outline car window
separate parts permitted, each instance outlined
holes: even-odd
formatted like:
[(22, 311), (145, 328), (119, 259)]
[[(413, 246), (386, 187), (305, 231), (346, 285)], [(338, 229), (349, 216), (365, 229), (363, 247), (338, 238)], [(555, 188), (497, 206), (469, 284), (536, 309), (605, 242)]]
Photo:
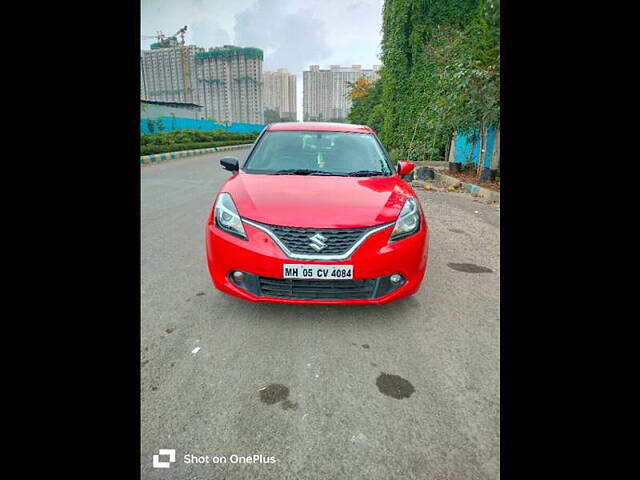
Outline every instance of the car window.
[(390, 175), (392, 171), (384, 153), (378, 142), (372, 134), (335, 132), (288, 131), (266, 131), (243, 167), (244, 172), (273, 174), (295, 170), (307, 170), (317, 173), (346, 175), (358, 172), (366, 176), (367, 172), (380, 175)]

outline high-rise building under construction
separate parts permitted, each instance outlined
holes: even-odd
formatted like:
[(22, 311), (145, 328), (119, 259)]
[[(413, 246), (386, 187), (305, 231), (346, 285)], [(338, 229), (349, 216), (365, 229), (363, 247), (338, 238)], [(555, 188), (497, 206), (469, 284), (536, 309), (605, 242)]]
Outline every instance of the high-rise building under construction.
[(231, 45), (206, 49), (192, 45), (181, 45), (170, 36), (169, 41), (165, 40), (152, 45), (150, 50), (141, 51), (141, 99), (160, 101), (194, 103), (203, 107), (202, 112), (203, 117), (222, 123), (240, 122), (247, 123), (264, 123), (262, 99), (262, 71), (263, 51), (256, 48), (242, 48)]
[(234, 46), (225, 46), (196, 53), (196, 76), (198, 80), (200, 96), (200, 101), (207, 117), (220, 122), (229, 122), (264, 123), (262, 91), (262, 73), (263, 51), (257, 48), (242, 48)]
[(196, 66), (195, 53), (205, 50), (194, 45), (181, 45), (175, 42), (159, 42), (152, 45), (150, 50), (142, 50), (141, 55), (141, 96), (143, 100), (194, 103), (198, 104), (200, 100), (197, 80), (195, 74)]

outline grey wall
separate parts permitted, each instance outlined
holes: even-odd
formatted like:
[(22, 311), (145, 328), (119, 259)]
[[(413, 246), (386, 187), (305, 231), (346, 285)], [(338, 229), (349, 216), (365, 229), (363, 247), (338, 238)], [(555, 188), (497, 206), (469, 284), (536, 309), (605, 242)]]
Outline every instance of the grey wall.
[(145, 109), (141, 116), (142, 119), (151, 118), (156, 118), (174, 115), (177, 118), (186, 118), (199, 119), (200, 117), (199, 109), (192, 109), (180, 107), (173, 107), (161, 105), (148, 104), (144, 104)]

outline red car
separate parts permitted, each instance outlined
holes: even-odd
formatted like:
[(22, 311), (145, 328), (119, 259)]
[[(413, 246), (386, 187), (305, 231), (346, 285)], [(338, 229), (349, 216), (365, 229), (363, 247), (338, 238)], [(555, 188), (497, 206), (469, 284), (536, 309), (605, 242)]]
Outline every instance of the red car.
[(382, 304), (414, 294), (419, 288), (426, 271), (428, 244), (428, 226), (420, 203), (411, 187), (402, 179), (415, 168), (411, 162), (398, 162), (397, 173), (373, 130), (360, 124), (306, 123), (272, 123), (261, 132), (241, 169), (237, 158), (227, 157), (220, 160), (222, 167), (233, 172), (218, 194), (206, 224), (206, 248), (208, 267), (215, 287), (223, 292), (251, 301), (310, 304)]

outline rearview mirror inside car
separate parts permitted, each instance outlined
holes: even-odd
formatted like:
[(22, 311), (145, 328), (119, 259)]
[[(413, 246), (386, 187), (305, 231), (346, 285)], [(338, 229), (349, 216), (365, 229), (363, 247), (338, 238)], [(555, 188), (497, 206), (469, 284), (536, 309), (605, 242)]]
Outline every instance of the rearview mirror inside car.
[(230, 171), (235, 171), (239, 170), (239, 165), (238, 158), (234, 157), (224, 157), (220, 159), (220, 163), (223, 168)]
[(415, 166), (416, 165), (412, 162), (406, 161), (399, 161), (397, 167), (398, 172), (400, 176), (405, 176), (409, 174), (414, 170)]

